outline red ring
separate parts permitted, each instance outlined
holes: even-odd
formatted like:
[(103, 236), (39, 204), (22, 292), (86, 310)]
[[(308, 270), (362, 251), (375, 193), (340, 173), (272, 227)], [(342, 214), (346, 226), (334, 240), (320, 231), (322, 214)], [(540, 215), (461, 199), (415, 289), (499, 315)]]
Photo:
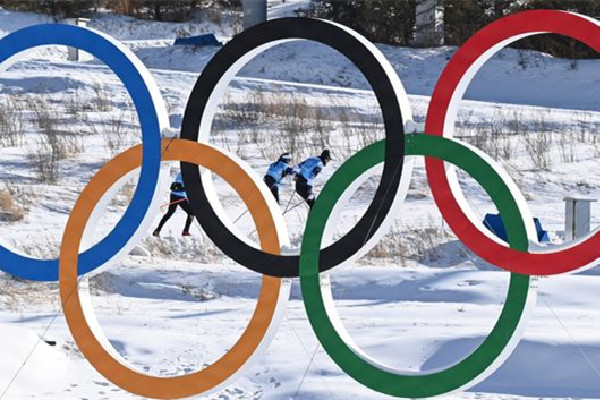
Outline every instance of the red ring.
[[(425, 132), (430, 135), (451, 137), (452, 132), (444, 129), (452, 101), (459, 101), (470, 80), (463, 81), (468, 71), (473, 75), (479, 68), (469, 71), (476, 62), (484, 56), (489, 56), (508, 44), (526, 36), (542, 33), (555, 33), (570, 37), (586, 44), (600, 53), (600, 27), (599, 22), (591, 18), (564, 11), (548, 10), (533, 10), (518, 13), (499, 19), (480, 30), (461, 46), (443, 71), (433, 92), (426, 119)], [(600, 232), (571, 247), (552, 252), (536, 253), (525, 253), (503, 246), (487, 236), (471, 222), (458, 203), (452, 191), (442, 161), (427, 157), (426, 164), (427, 177), (436, 203), (447, 223), (462, 242), (476, 254), (491, 263), (511, 272), (533, 275), (551, 275), (576, 271), (590, 264), (600, 257)]]

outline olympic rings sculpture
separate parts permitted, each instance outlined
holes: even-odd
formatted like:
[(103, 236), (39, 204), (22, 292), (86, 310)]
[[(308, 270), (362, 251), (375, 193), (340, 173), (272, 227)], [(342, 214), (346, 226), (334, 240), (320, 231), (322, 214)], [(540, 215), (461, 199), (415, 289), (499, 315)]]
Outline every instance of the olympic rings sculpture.
[[(424, 135), (405, 135), (404, 126), (411, 118), (408, 96), (391, 65), (374, 45), (347, 27), (327, 21), (299, 18), (275, 19), (241, 33), (224, 46), (207, 65), (192, 90), (186, 109), (179, 139), (161, 139), (168, 125), (164, 102), (150, 73), (131, 51), (107, 35), (85, 28), (62, 25), (41, 25), (25, 28), (0, 39), (0, 71), (4, 71), (25, 49), (48, 44), (68, 45), (87, 51), (106, 63), (119, 77), (135, 102), (141, 124), (143, 144), (125, 151), (103, 166), (88, 183), (72, 210), (64, 231), (59, 260), (36, 260), (0, 245), (0, 270), (28, 280), (59, 280), (61, 302), (70, 330), (81, 351), (98, 372), (123, 389), (147, 397), (166, 399), (186, 397), (215, 391), (230, 383), (271, 342), (290, 295), (290, 277), (299, 277), (305, 305), (311, 326), (327, 353), (351, 377), (374, 391), (405, 398), (423, 398), (469, 388), (494, 372), (511, 353), (522, 336), (528, 316), (535, 304), (536, 280), (534, 276), (574, 272), (591, 264), (599, 257), (600, 231), (579, 243), (552, 251), (537, 249), (535, 230), (525, 201), (506, 172), (488, 156), (471, 146), (451, 138), (457, 105), (477, 70), (498, 50), (519, 38), (540, 33), (556, 33), (569, 36), (600, 51), (600, 22), (587, 17), (563, 11), (538, 10), (519, 13), (499, 19), (479, 31), (460, 48), (443, 71), (433, 93), (427, 115)], [(422, 374), (407, 374), (374, 361), (353, 342), (334, 308), (327, 270), (366, 253), (385, 232), (398, 213), (409, 186), (412, 164), (405, 156), (426, 156), (427, 175), (435, 201), (452, 230), (474, 253), (511, 273), (507, 298), (500, 315), (488, 337), (469, 356), (446, 368)], [(152, 376), (135, 371), (112, 347), (96, 322), (84, 284), (78, 278), (127, 253), (145, 231), (158, 209), (158, 194), (169, 178), (160, 161), (180, 161), (190, 203), (206, 233), (227, 256), (250, 269), (263, 274), (262, 286), (255, 312), (240, 339), (221, 359), (201, 370), (187, 375), (171, 377)], [(325, 185), (308, 218), (299, 256), (280, 254), (281, 247), (288, 244), (286, 226), (279, 207), (250, 167), (233, 155), (206, 144), (218, 101), (232, 78), (253, 56), (279, 43), (302, 38), (326, 44), (342, 53), (362, 71), (375, 92), (384, 120), (386, 139), (364, 148), (342, 164)], [(371, 168), (384, 162), (383, 174), (374, 198), (363, 217), (351, 231), (329, 247), (321, 248), (328, 221), (336, 218), (335, 206), (351, 194)], [(444, 160), (468, 172), (485, 189), (500, 212), (508, 234), (507, 244), (488, 233), (469, 211), (453, 171), (444, 169)], [(223, 212), (207, 174), (199, 174), (198, 166), (218, 174), (232, 185), (248, 207), (256, 225), (260, 241), (260, 250), (240, 236)], [(133, 198), (121, 220), (105, 238), (79, 255), (79, 249), (113, 192), (141, 165), (139, 181)]]

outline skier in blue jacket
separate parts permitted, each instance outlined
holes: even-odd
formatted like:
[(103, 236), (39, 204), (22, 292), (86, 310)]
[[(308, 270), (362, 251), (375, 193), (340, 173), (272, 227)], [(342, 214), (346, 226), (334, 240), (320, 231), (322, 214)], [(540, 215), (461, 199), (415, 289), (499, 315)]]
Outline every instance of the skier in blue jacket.
[(313, 180), (322, 170), (327, 163), (331, 160), (331, 154), (329, 150), (324, 150), (320, 156), (311, 157), (297, 165), (296, 169), (297, 173), (296, 178), (296, 191), (307, 203), (310, 209), (312, 209), (315, 200), (315, 196), (313, 192)]
[(278, 204), (279, 202), (279, 184), (283, 178), (294, 173), (294, 170), (290, 167), (292, 159), (291, 154), (288, 152), (282, 154), (276, 162), (271, 163), (264, 178), (264, 182), (271, 191)]
[(181, 171), (177, 176), (175, 181), (171, 185), (171, 190), (169, 206), (167, 213), (162, 218), (157, 228), (153, 232), (153, 236), (158, 237), (160, 236), (160, 232), (163, 226), (171, 217), (175, 212), (178, 206), (182, 208), (187, 214), (187, 218), (185, 226), (181, 236), (191, 236), (189, 229), (194, 217), (194, 215), (188, 201), (187, 196), (183, 182)]

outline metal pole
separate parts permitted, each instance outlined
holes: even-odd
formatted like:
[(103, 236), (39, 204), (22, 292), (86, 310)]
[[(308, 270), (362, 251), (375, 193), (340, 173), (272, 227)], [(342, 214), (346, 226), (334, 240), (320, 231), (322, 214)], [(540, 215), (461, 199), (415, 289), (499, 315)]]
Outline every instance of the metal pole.
[(565, 228), (564, 237), (567, 242), (584, 236), (590, 232), (590, 209), (591, 203), (596, 202), (596, 199), (571, 196), (568, 196), (563, 199), (565, 203)]
[(245, 30), (255, 25), (265, 22), (267, 18), (267, 4), (266, 0), (242, 0), (243, 14), (244, 14), (243, 21), (243, 26)]

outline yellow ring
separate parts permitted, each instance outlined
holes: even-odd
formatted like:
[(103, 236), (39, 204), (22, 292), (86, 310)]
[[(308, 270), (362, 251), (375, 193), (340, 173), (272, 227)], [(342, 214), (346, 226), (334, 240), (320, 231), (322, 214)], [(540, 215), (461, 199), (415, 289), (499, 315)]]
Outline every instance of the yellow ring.
[[(274, 318), (281, 288), (281, 279), (263, 275), (261, 289), (256, 308), (247, 328), (232, 348), (221, 358), (213, 364), (195, 373), (172, 377), (159, 377), (140, 373), (122, 364), (107, 351), (96, 337), (86, 319), (78, 291), (78, 251), (85, 227), (93, 210), (104, 194), (124, 175), (141, 165), (142, 155), (142, 145), (128, 149), (108, 162), (89, 182), (74, 206), (67, 223), (63, 237), (59, 260), (59, 282), (61, 302), (69, 328), (79, 348), (96, 370), (110, 381), (125, 390), (147, 397), (166, 399), (189, 397), (214, 389), (238, 371), (256, 351)], [(198, 164), (211, 170), (226, 180), (236, 191), (245, 202), (255, 222), (262, 250), (274, 254), (280, 254), (280, 242), (271, 210), (256, 184), (237, 163), (210, 146), (180, 139), (162, 141), (163, 161), (183, 161)]]

